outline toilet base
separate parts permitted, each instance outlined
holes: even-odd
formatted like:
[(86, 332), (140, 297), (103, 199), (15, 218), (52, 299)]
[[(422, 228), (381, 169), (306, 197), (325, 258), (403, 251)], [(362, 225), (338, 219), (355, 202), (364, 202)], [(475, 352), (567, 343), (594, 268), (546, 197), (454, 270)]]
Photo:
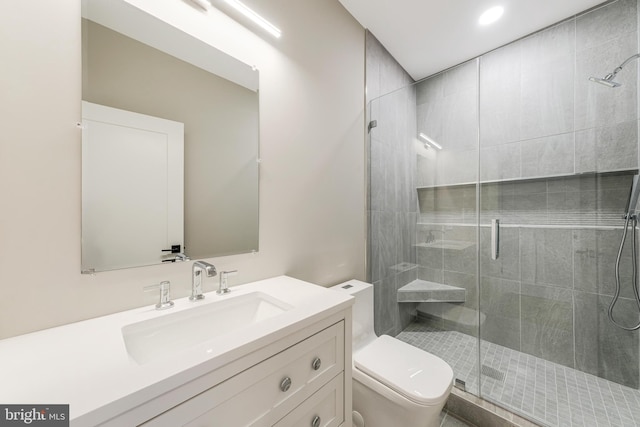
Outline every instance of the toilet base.
[(353, 384), (353, 410), (361, 414), (364, 420), (364, 427), (387, 427), (391, 426), (414, 427), (437, 427), (439, 423), (439, 415), (444, 406), (446, 399), (434, 406), (423, 406), (411, 401), (389, 388), (354, 369)]

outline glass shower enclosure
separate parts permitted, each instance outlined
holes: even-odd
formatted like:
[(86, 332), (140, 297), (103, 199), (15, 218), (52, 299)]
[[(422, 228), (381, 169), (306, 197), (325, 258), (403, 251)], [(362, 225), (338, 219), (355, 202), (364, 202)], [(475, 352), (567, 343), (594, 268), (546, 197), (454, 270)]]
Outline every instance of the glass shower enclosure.
[[(638, 52), (637, 1), (620, 0), (575, 17), (370, 102), (367, 109), (373, 124), (369, 131), (369, 280), (374, 284), (376, 333), (390, 334), (445, 359), (454, 369), (456, 386), (545, 426), (575, 425), (622, 426), (640, 425), (640, 361), (639, 332), (618, 328), (607, 316), (619, 282), (621, 290), (611, 313), (618, 323), (630, 327), (640, 322), (639, 307), (633, 292), (634, 258), (631, 248), (635, 235), (630, 228), (620, 251), (631, 183), (638, 170), (638, 64), (626, 67), (616, 78), (622, 85), (613, 89), (591, 82), (589, 76), (603, 76), (625, 59)], [(625, 18), (627, 24), (602, 27), (602, 23)]]

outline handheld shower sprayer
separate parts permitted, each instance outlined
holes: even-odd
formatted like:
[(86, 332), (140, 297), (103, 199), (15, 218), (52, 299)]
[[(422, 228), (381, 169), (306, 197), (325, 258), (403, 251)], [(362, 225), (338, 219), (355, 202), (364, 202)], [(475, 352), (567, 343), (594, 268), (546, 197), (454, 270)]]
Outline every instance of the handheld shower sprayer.
[(613, 81), (616, 76), (623, 68), (626, 65), (631, 61), (640, 58), (640, 53), (633, 55), (625, 60), (622, 64), (615, 68), (611, 73), (607, 74), (604, 78), (594, 77), (589, 77), (590, 81), (605, 85), (611, 88), (615, 88), (621, 86), (621, 83)]
[[(638, 265), (636, 242), (636, 232), (638, 220), (638, 215), (634, 213), (640, 194), (639, 176), (636, 173), (633, 177), (624, 217), (625, 221), (622, 237), (615, 264), (615, 291), (614, 296), (608, 309), (608, 317), (610, 321), (620, 328), (629, 331), (634, 331), (640, 329), (640, 321), (634, 327), (628, 327), (619, 323), (614, 319), (613, 312), (615, 306), (619, 298), (621, 289), (620, 270), (620, 262), (629, 227), (631, 224), (632, 234), (632, 286), (639, 312), (640, 310), (640, 291), (638, 287)], [(613, 71), (602, 78), (590, 76), (589, 80), (606, 86), (611, 88), (615, 88), (621, 86), (621, 84), (613, 80), (620, 71), (631, 61), (640, 58), (640, 52), (628, 58), (617, 67)]]
[(610, 321), (620, 328), (629, 331), (634, 331), (640, 329), (640, 322), (632, 327), (627, 327), (617, 322), (613, 316), (613, 311), (619, 297), (621, 289), (620, 272), (620, 264), (622, 253), (628, 230), (629, 224), (631, 224), (632, 232), (632, 286), (639, 311), (640, 309), (640, 291), (638, 287), (637, 266), (636, 232), (637, 224), (637, 216), (634, 212), (637, 204), (640, 193), (639, 174), (633, 176), (628, 200), (626, 212), (624, 216), (625, 222), (622, 238), (618, 252), (615, 265), (615, 293), (608, 310), (608, 317)]
[(628, 200), (627, 205), (626, 215), (630, 215), (634, 211), (638, 201), (640, 194), (639, 175), (637, 174), (633, 176), (633, 177)]

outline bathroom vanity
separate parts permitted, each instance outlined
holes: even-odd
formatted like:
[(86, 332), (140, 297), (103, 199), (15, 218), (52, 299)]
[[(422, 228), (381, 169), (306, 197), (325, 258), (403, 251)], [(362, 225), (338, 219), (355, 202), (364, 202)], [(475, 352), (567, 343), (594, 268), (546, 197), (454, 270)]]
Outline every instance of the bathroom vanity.
[(0, 403), (69, 404), (71, 423), (73, 427), (94, 426), (289, 426), (334, 427), (351, 425), (351, 309), (353, 299), (337, 292), (289, 277), (283, 276), (235, 287), (225, 296), (207, 293), (202, 301), (176, 300), (173, 309), (157, 310), (152, 306), (136, 309), (0, 341), (0, 377), (4, 380), (0, 391)]

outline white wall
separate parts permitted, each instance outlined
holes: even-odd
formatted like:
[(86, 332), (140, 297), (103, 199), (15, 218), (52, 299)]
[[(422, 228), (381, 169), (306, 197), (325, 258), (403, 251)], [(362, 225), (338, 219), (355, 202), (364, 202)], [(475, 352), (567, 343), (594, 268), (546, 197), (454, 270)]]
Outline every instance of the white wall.
[[(220, 15), (218, 48), (260, 68), (261, 159), (260, 198), (260, 254), (211, 259), (219, 269), (237, 269), (241, 272), (232, 283), (242, 283), (282, 274), (286, 274), (322, 285), (330, 285), (352, 277), (364, 279), (365, 210), (364, 187), (364, 31), (335, 0), (274, 0), (265, 5), (270, 19), (278, 24), (284, 34), (281, 40), (258, 36)], [(8, 0), (0, 3), (0, 51), (3, 55), (3, 69), (0, 84), (0, 256), (0, 338), (7, 337), (152, 303), (152, 297), (143, 295), (142, 287), (163, 280), (171, 280), (174, 297), (183, 297), (189, 293), (191, 263), (138, 268), (86, 276), (80, 275), (80, 130), (75, 126), (80, 117), (81, 81), (80, 38), (80, 1), (35, 2)], [(210, 291), (218, 281), (208, 281), (205, 286)]]

